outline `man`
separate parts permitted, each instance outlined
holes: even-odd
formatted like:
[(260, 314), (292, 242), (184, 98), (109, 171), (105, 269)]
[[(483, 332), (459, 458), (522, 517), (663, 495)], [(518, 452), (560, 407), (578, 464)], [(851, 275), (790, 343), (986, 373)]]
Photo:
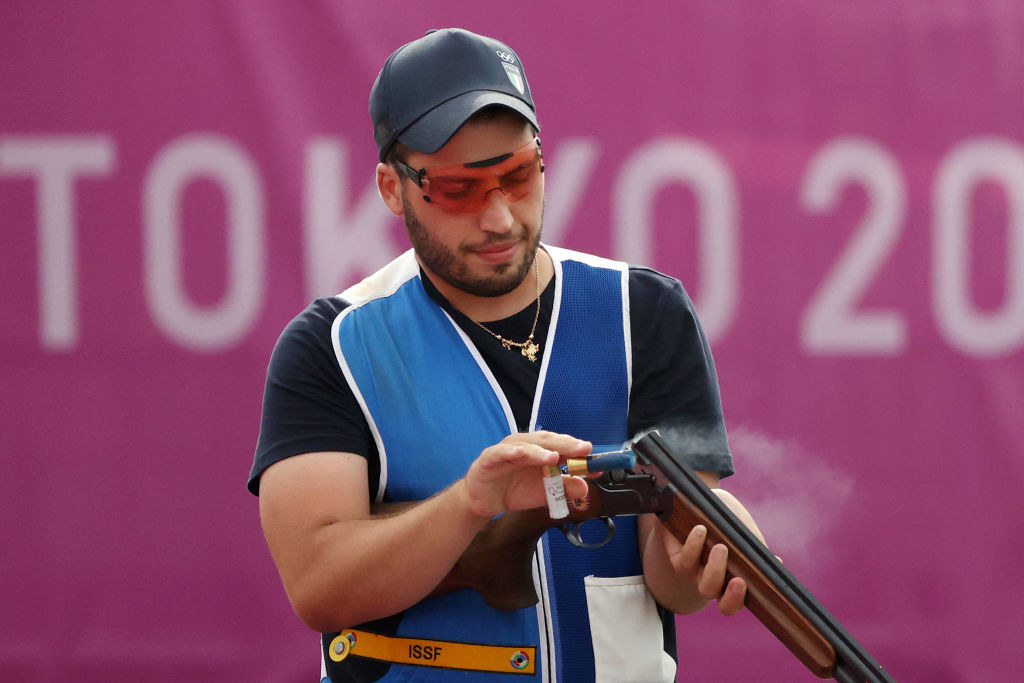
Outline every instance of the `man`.
[[(371, 91), (370, 110), (381, 163), (375, 172), (380, 195), (391, 212), (404, 219), (413, 249), (339, 296), (316, 301), (289, 325), (276, 346), (268, 372), (261, 433), (248, 488), (259, 495), (262, 526), (289, 598), (302, 621), (323, 634), (323, 675), (335, 682), (384, 680), (508, 680), (508, 673), (544, 680), (675, 680), (674, 615), (695, 611), (714, 598), (726, 615), (741, 610), (746, 587), (740, 578), (725, 584), (725, 547), (717, 547), (704, 567), (698, 559), (705, 532), (700, 526), (681, 544), (651, 516), (622, 520), (616, 540), (600, 550), (576, 550), (552, 530), (538, 546), (534, 567), (540, 601), (536, 608), (493, 610), (471, 589), (428, 598), (477, 534), (498, 514), (545, 505), (540, 469), (601, 448), (617, 448), (631, 436), (662, 425), (685, 430), (694, 445), (692, 463), (713, 487), (732, 471), (713, 362), (690, 301), (677, 281), (653, 271), (540, 244), (545, 170), (536, 113), (520, 58), (506, 44), (459, 29), (432, 31), (390, 56)], [(586, 497), (585, 480), (563, 477), (568, 497)], [(722, 496), (742, 515), (746, 512), (723, 491)]]

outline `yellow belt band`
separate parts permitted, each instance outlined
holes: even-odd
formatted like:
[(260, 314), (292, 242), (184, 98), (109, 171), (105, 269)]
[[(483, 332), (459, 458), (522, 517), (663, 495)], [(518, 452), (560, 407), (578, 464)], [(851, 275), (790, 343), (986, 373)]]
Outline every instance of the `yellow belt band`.
[(329, 655), (332, 661), (340, 662), (350, 655), (395, 663), (474, 671), (526, 674), (534, 674), (536, 662), (536, 647), (496, 646), (414, 638), (386, 636), (363, 631), (349, 629), (342, 631), (329, 645)]

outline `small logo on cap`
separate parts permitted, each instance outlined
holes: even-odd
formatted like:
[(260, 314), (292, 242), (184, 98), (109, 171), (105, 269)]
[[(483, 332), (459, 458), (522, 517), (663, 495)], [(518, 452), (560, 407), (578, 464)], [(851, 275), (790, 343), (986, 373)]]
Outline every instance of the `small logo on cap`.
[(515, 57), (510, 53), (498, 50), (500, 51), (496, 51), (496, 55), (503, 61), (510, 64), (515, 64)]
[(517, 66), (507, 63), (501, 63), (504, 69), (508, 78), (513, 85), (521, 94), (525, 94), (525, 84), (520, 70)]

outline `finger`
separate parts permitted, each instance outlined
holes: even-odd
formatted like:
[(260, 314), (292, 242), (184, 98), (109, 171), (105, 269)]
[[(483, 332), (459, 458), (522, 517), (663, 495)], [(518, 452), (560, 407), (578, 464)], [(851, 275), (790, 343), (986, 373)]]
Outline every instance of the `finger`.
[(558, 453), (527, 444), (512, 445), (508, 444), (500, 444), (484, 450), (479, 457), (471, 466), (465, 478), (474, 490), (477, 485), (493, 486), (501, 484), (506, 487), (518, 473), (528, 472), (540, 482), (542, 466), (555, 464), (558, 460)]
[(563, 475), (563, 482), (565, 493), (568, 498), (579, 499), (585, 498), (589, 492), (589, 485), (584, 478), (577, 476)]
[(510, 443), (502, 442), (483, 451), (480, 464), (487, 468), (501, 468), (507, 465), (518, 467), (525, 467), (557, 464), (559, 457), (558, 452), (532, 443)]
[(701, 552), (707, 535), (706, 527), (697, 524), (688, 534), (685, 542), (680, 543), (674, 535), (664, 530), (663, 534), (666, 551), (673, 568), (677, 571), (689, 572), (692, 576), (699, 569)]
[(728, 553), (726, 546), (722, 544), (716, 544), (710, 551), (708, 560), (705, 564), (698, 583), (698, 591), (705, 598), (710, 600), (719, 598), (722, 594), (725, 578)]
[(741, 578), (735, 577), (727, 583), (725, 590), (718, 601), (718, 608), (721, 613), (728, 616), (736, 614), (743, 609), (746, 592), (746, 582)]
[(593, 447), (591, 442), (579, 439), (571, 435), (541, 430), (541, 431), (518, 433), (511, 435), (506, 439), (516, 442), (531, 443), (544, 448), (558, 452), (564, 457), (583, 457), (590, 453)]

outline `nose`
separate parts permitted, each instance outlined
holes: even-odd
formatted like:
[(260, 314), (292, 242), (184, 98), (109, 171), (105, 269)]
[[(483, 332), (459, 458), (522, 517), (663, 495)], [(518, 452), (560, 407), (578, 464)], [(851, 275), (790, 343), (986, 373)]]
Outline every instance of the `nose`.
[(479, 222), (481, 229), (489, 232), (500, 233), (505, 233), (511, 230), (514, 222), (510, 208), (510, 203), (504, 190), (498, 186), (487, 192), (486, 202), (479, 215)]

